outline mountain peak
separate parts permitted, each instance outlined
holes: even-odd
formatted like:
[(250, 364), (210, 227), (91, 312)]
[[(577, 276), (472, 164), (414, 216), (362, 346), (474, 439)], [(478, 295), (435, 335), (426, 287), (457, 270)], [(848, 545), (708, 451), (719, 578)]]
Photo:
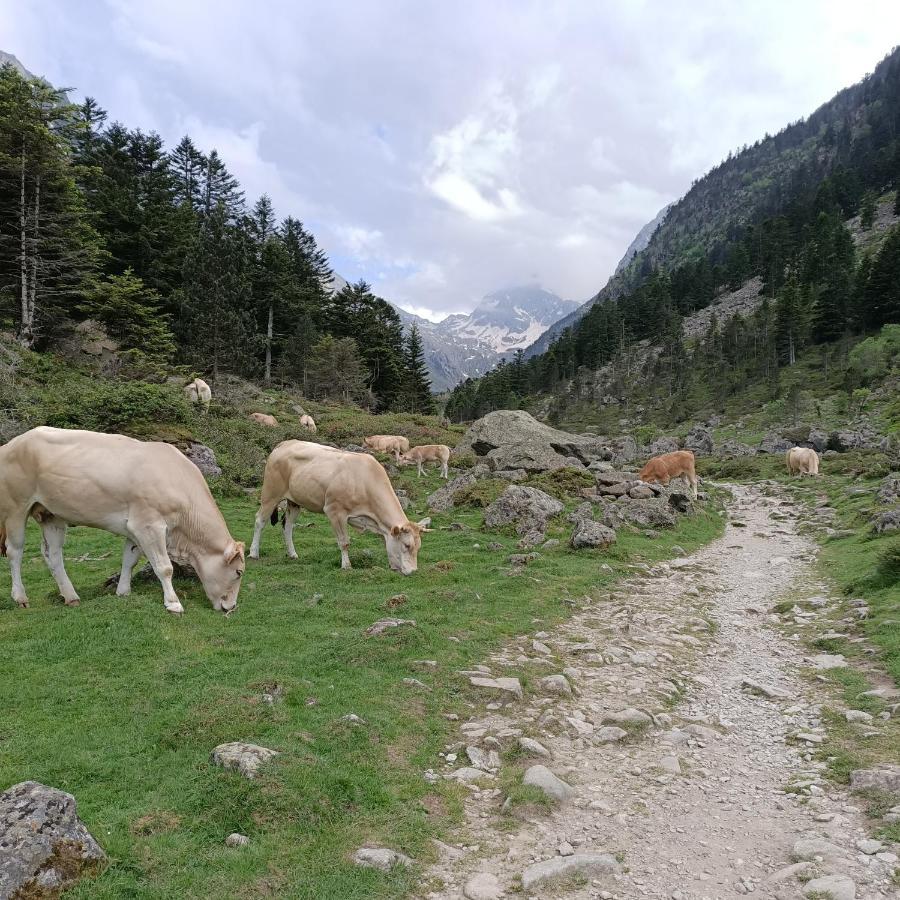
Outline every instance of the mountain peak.
[(23, 76), (26, 78), (32, 78), (37, 77), (26, 69), (16, 56), (10, 53), (0, 50), (0, 67), (9, 64)]

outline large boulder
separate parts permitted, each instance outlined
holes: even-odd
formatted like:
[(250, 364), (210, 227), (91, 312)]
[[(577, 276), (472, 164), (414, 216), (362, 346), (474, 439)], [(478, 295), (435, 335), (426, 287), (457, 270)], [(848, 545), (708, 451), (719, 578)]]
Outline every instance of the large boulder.
[(656, 438), (650, 445), (649, 450), (651, 456), (656, 456), (676, 451), (680, 449), (678, 440), (673, 437), (664, 437)]
[(574, 549), (591, 548), (605, 548), (616, 542), (616, 532), (611, 528), (586, 517), (579, 517), (575, 522), (575, 527), (571, 539), (571, 545)]
[(828, 445), (828, 434), (820, 429), (804, 425), (800, 425), (785, 430), (782, 435), (785, 439), (789, 441), (795, 446), (813, 449), (820, 453), (824, 452)]
[(106, 854), (78, 817), (76, 799), (68, 793), (31, 781), (15, 784), (0, 795), (0, 898), (55, 898), (83, 877), (97, 875), (104, 867), (107, 860)]
[(793, 442), (781, 436), (774, 433), (769, 433), (761, 440), (758, 448), (760, 453), (785, 453), (794, 446)]
[(858, 430), (839, 430), (831, 432), (828, 439), (828, 448), (841, 452), (845, 452), (853, 450), (874, 450), (881, 449), (883, 445), (883, 438), (868, 427), (864, 426)]
[(892, 473), (885, 477), (880, 486), (877, 493), (877, 499), (880, 504), (892, 504), (900, 502), (900, 474), (896, 473)]
[(900, 530), (900, 505), (894, 508), (887, 510), (876, 515), (873, 519), (873, 528), (876, 533), (880, 534), (894, 532)]
[(609, 460), (612, 455), (610, 449), (596, 436), (571, 434), (548, 426), (522, 410), (497, 410), (483, 417), (472, 424), (452, 453), (457, 456), (469, 452), (481, 457), (489, 457), (491, 467), (496, 470), (523, 469), (530, 471), (547, 471), (566, 465), (565, 459), (571, 460), (570, 464), (588, 463), (595, 460)]
[(525, 538), (526, 543), (536, 544), (543, 540), (548, 520), (562, 511), (564, 507), (562, 503), (539, 489), (518, 485), (510, 485), (504, 491), (485, 511), (484, 522), (488, 528), (498, 528), (512, 525), (518, 534)]
[(666, 498), (662, 497), (646, 500), (635, 500), (623, 496), (617, 502), (604, 504), (600, 518), (601, 523), (612, 529), (617, 529), (625, 525), (654, 529), (674, 526), (677, 521), (677, 514)]
[(182, 450), (183, 454), (200, 469), (201, 473), (207, 477), (217, 477), (222, 475), (222, 469), (218, 464), (214, 451), (209, 447), (200, 443), (194, 442), (190, 442)]
[(712, 435), (708, 428), (703, 425), (695, 425), (687, 435), (684, 440), (683, 445), (685, 449), (691, 450), (697, 455), (708, 455), (713, 452), (714, 444)]
[(427, 497), (426, 501), (429, 509), (436, 512), (444, 512), (450, 510), (455, 504), (455, 498), (457, 493), (464, 488), (475, 483), (482, 475), (487, 474), (487, 469), (483, 466), (476, 466), (471, 470), (460, 475), (447, 483)]
[(732, 439), (729, 439), (722, 442), (717, 449), (718, 456), (733, 457), (742, 457), (757, 455), (757, 449), (746, 444)]

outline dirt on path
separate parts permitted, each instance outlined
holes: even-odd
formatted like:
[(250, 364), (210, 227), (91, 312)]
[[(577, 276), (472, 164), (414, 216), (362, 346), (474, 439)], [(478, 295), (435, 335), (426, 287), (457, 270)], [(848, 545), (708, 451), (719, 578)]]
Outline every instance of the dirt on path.
[[(441, 845), (441, 861), (428, 874), (422, 896), (435, 900), (492, 900), (503, 897), (726, 899), (749, 894), (782, 898), (820, 897), (841, 900), (898, 897), (896, 847), (865, 843), (867, 831), (859, 802), (828, 780), (813, 751), (823, 741), (822, 706), (831, 696), (808, 673), (837, 660), (812, 655), (796, 634), (786, 633), (772, 608), (786, 598), (813, 598), (813, 610), (831, 605), (813, 570), (816, 544), (797, 529), (801, 511), (771, 487), (734, 487), (725, 535), (695, 554), (641, 571), (604, 601), (584, 609), (552, 633), (527, 636), (485, 662), (494, 677), (537, 668), (532, 692), (461, 725), (459, 744), (450, 748), (437, 772), (467, 784), (466, 823), (457, 846)], [(520, 754), (515, 761), (529, 772), (538, 785), (503, 814), (501, 754), (509, 767), (510, 748)], [(535, 803), (545, 789), (565, 799)]]

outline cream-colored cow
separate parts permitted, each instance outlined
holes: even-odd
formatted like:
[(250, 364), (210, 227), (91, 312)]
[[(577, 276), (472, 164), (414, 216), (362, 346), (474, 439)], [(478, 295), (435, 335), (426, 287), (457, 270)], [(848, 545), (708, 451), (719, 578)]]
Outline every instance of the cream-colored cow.
[(397, 459), (401, 453), (409, 452), (410, 446), (409, 441), (405, 436), (389, 435), (375, 435), (364, 438), (364, 446), (374, 451), (392, 455)]
[(390, 567), (406, 576), (416, 571), (422, 532), (426, 530), (430, 520), (414, 523), (407, 519), (383, 466), (369, 454), (344, 451), (310, 442), (290, 440), (281, 443), (272, 451), (266, 463), (260, 507), (256, 516), (250, 557), (258, 559), (261, 534), (267, 520), (277, 523), (277, 506), (284, 500), (288, 501), (283, 523), (285, 547), (290, 558), (298, 557), (293, 542), (293, 527), (300, 508), (325, 514), (331, 523), (341, 554), (341, 568), (350, 569), (348, 523), (359, 530), (367, 530), (380, 534), (384, 539)]
[(798, 447), (794, 447), (787, 452), (786, 461), (789, 474), (794, 475), (801, 475), (819, 476), (819, 457), (815, 450), (808, 448)]
[(408, 452), (400, 454), (397, 462), (402, 465), (416, 463), (419, 477), (424, 474), (424, 463), (430, 461), (439, 462), (441, 469), (441, 477), (448, 479), (448, 464), (451, 451), (447, 445), (421, 445), (411, 448)]
[(307, 414), (303, 414), (300, 419), (300, 425), (314, 434), (317, 432), (317, 427), (313, 417)]
[(196, 378), (186, 385), (183, 390), (188, 401), (200, 407), (204, 413), (208, 411), (211, 399), (211, 390), (208, 384), (200, 378)]
[(171, 444), (138, 441), (125, 436), (40, 426), (15, 438), (0, 449), (0, 552), (9, 555), (13, 600), (24, 608), (29, 602), (20, 576), (26, 525), (29, 514), (38, 521), (43, 533), (42, 553), (67, 605), (77, 605), (79, 598), (64, 568), (63, 551), (67, 525), (83, 525), (102, 529), (126, 537), (117, 595), (124, 596), (130, 592), (132, 569), (143, 552), (162, 584), (166, 609), (176, 614), (184, 611), (172, 584), (173, 561), (193, 566), (214, 609), (227, 613), (235, 609), (244, 567), (244, 544), (233, 539), (199, 469)]
[(268, 427), (278, 427), (278, 420), (272, 415), (259, 412), (254, 412), (249, 415), (249, 418), (256, 423)]

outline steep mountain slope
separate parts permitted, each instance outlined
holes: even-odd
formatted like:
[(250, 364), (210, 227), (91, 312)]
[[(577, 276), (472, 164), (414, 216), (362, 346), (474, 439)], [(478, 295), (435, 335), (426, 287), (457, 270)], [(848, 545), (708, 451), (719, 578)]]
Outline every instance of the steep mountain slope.
[(494, 292), (486, 296), (470, 314), (452, 314), (437, 324), (397, 308), (405, 327), (417, 326), (422, 336), (426, 359), (434, 390), (443, 391), (451, 388), (467, 377), (477, 377), (490, 370), (501, 358), (508, 357), (516, 350), (527, 347), (552, 324), (578, 306), (572, 301), (566, 301), (537, 285), (524, 285)]
[(21, 74), (25, 77), (30, 78), (36, 77), (23, 66), (16, 56), (10, 53), (0, 50), (0, 67), (9, 64)]
[(528, 358), (544, 352), (563, 329), (575, 324), (599, 301), (616, 298), (638, 286), (655, 268), (667, 271), (691, 258), (706, 254), (712, 264), (725, 262), (726, 246), (748, 226), (773, 215), (791, 215), (793, 202), (814, 192), (825, 176), (838, 175), (837, 202), (856, 190), (860, 179), (851, 171), (842, 179), (843, 170), (865, 166), (883, 170), (881, 184), (891, 184), (896, 161), (886, 149), (897, 129), (884, 109), (894, 107), (900, 84), (900, 49), (895, 50), (877, 65), (873, 73), (854, 85), (845, 89), (806, 118), (793, 123), (774, 136), (769, 135), (724, 160), (699, 179), (682, 198), (670, 206), (660, 226), (652, 233), (646, 246), (620, 266), (599, 293), (544, 335), (525, 352)]
[(651, 221), (642, 227), (615, 268), (614, 274), (617, 274), (625, 268), (639, 252), (643, 251), (649, 243), (651, 238), (673, 204), (669, 203), (664, 206)]

